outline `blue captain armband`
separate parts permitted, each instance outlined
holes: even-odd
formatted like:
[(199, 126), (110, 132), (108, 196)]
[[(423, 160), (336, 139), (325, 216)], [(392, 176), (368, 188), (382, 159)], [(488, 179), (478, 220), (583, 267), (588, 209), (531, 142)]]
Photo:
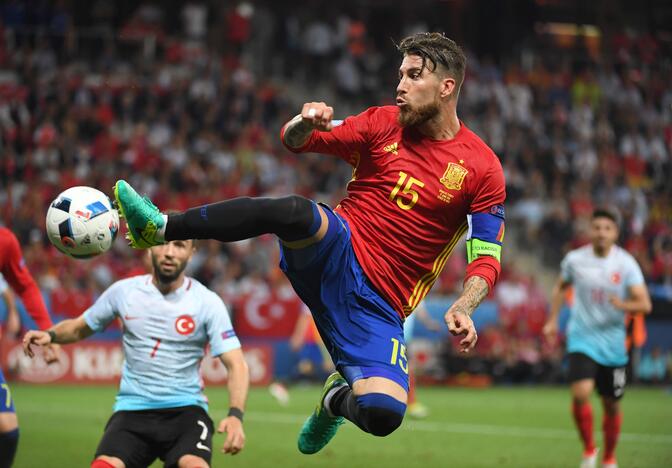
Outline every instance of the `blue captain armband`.
[(502, 205), (494, 205), (486, 213), (472, 213), (467, 215), (468, 225), (467, 240), (466, 244), (467, 248), (467, 257), (468, 263), (472, 262), (479, 257), (484, 256), (492, 257), (501, 262), (501, 252), (505, 229), (504, 216), (504, 209)]

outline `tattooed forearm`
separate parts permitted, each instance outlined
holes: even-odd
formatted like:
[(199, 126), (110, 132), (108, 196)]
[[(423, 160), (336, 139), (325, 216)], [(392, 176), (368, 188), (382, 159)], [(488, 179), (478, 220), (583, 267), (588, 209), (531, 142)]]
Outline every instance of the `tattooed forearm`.
[(304, 122), (301, 115), (296, 115), (286, 126), (283, 138), (285, 143), (292, 148), (300, 148), (307, 142), (313, 130), (312, 126)]
[(457, 308), (458, 310), (470, 315), (488, 294), (488, 284), (482, 277), (474, 276), (467, 280), (464, 286), (463, 292), (453, 305), (453, 308)]

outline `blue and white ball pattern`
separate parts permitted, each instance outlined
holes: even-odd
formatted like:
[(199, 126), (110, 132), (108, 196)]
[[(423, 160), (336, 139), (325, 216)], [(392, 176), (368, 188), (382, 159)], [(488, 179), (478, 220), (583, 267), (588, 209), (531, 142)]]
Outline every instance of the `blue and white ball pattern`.
[(73, 258), (81, 259), (94, 257), (106, 251), (111, 247), (119, 229), (119, 218), (117, 210), (113, 207), (108, 196), (96, 189), (85, 186), (76, 186), (68, 189), (61, 193), (51, 204), (47, 212), (46, 221), (46, 229), (50, 241), (59, 251)]

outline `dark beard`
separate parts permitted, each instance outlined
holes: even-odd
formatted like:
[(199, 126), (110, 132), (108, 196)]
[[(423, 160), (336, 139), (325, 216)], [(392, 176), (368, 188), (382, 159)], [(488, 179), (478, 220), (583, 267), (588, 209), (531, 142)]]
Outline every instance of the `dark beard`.
[(439, 114), (439, 107), (436, 103), (432, 103), (420, 107), (416, 109), (411, 109), (407, 107), (401, 107), (398, 117), (398, 123), (403, 127), (416, 127), (425, 123), (435, 117)]
[(185, 262), (176, 269), (174, 273), (170, 274), (161, 274), (160, 267), (156, 260), (152, 256), (152, 261), (154, 272), (156, 278), (160, 284), (167, 284), (171, 283), (176, 280), (185, 269), (187, 265), (187, 262)]

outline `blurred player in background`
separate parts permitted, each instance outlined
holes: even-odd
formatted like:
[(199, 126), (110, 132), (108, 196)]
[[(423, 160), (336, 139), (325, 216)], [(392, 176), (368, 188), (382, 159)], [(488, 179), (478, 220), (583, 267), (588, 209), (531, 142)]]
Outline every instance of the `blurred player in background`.
[[(423, 301), (418, 305), (413, 314), (406, 318), (404, 325), (404, 338), (407, 346), (410, 350), (410, 343), (413, 341), (416, 327), (416, 320), (418, 320), (430, 331), (441, 331), (441, 324), (431, 317)], [(415, 374), (416, 362), (413, 352), (409, 351), (409, 376), (408, 409), (407, 411), (409, 416), (418, 419), (425, 418), (429, 413), (428, 408), (416, 399), (416, 378)]]
[(211, 355), (219, 358), (227, 369), (230, 411), (227, 417), (221, 420), (217, 431), (228, 433), (222, 449), (226, 453), (237, 454), (244, 447), (243, 414), (249, 383), (248, 369), (224, 303), (217, 295), (195, 280), (186, 276), (184, 271), (195, 250), (193, 240), (179, 240), (150, 249), (153, 273), (120, 280), (108, 288), (93, 305), (78, 318), (63, 321), (46, 331), (29, 331), (23, 339), (24, 351), (33, 357), (32, 344), (43, 346), (52, 343), (74, 343), (104, 329), (117, 317), (123, 322), (123, 348), (125, 359), (113, 414), (108, 422), (91, 466), (95, 468), (145, 467), (151, 465), (157, 457), (164, 461), (166, 467), (192, 468), (209, 466), (212, 455), (213, 423), (207, 413), (207, 399), (203, 393), (199, 367), (209, 343)]
[(626, 251), (615, 244), (618, 238), (620, 221), (619, 215), (612, 210), (599, 208), (593, 212), (590, 235), (592, 243), (567, 253), (561, 264), (561, 273), (553, 290), (549, 320), (544, 327), (544, 334), (553, 341), (557, 335), (557, 324), (565, 289), (572, 286), (574, 290), (574, 301), (567, 330), (567, 350), (569, 357), (569, 377), (573, 402), (572, 412), (584, 449), (581, 468), (596, 467), (598, 452), (593, 437), (593, 419), (592, 408), (589, 401), (592, 391), (596, 387), (601, 398), (604, 411), (603, 420), (604, 445), (603, 468), (617, 468), (615, 451), (622, 420), (619, 401), (623, 395), (626, 381), (626, 367), (628, 360), (626, 349), (625, 313), (650, 313), (652, 306), (648, 291), (640, 268), (635, 259)]
[(128, 226), (132, 247), (143, 248), (177, 239), (209, 238), (230, 242), (273, 232), (281, 240), (281, 267), (310, 311), (338, 371), (326, 380), (318, 405), (301, 430), (297, 446), (302, 453), (315, 453), (326, 445), (346, 418), (363, 430), (377, 436), (387, 436), (401, 425), (407, 407), (408, 368), (402, 323), (431, 289), (458, 240), (467, 232), (468, 264), (463, 292), (444, 315), (452, 334), (465, 335), (460, 344), (463, 352), (473, 349), (478, 338), (470, 316), (493, 287), (499, 274), (504, 225), (505, 184), (501, 163), (489, 147), (457, 118), (457, 102), (466, 67), (466, 57), (456, 43), (439, 33), (419, 33), (405, 39), (397, 46), (402, 56), (396, 106), (374, 107), (343, 121), (333, 121), (334, 110), (323, 102), (305, 102), (302, 111), (282, 128), (281, 138), (286, 147), (295, 153), (314, 152), (336, 155), (355, 167), (347, 195), (335, 209), (295, 195), (282, 198), (238, 198), (193, 208), (178, 214), (164, 215), (149, 200), (138, 195), (126, 181), (117, 181), (114, 195)]
[[(281, 405), (285, 406), (289, 403), (290, 397), (288, 386), (301, 379), (307, 378), (312, 379), (323, 378), (333, 372), (334, 368), (324, 343), (321, 339), (318, 331), (309, 309), (304, 304), (289, 339), (290, 354), (284, 358), (289, 360), (291, 373), (287, 381), (274, 381), (269, 386), (269, 392)], [(319, 360), (314, 357), (319, 352)]]
[[(19, 243), (15, 235), (8, 229), (0, 226), (0, 271), (7, 282), (21, 299), (27, 311), (38, 327), (42, 329), (50, 328), (52, 323), (40, 291), (37, 285), (25, 264)], [(17, 449), (19, 436), (18, 421), (9, 387), (0, 368), (0, 468), (6, 468), (11, 466)], [(49, 345), (43, 356), (47, 363), (52, 363), (58, 360), (58, 346)], [(12, 324), (8, 321), (6, 332), (12, 329), (9, 327), (16, 327), (16, 323)], [(10, 295), (9, 301), (13, 301)]]

